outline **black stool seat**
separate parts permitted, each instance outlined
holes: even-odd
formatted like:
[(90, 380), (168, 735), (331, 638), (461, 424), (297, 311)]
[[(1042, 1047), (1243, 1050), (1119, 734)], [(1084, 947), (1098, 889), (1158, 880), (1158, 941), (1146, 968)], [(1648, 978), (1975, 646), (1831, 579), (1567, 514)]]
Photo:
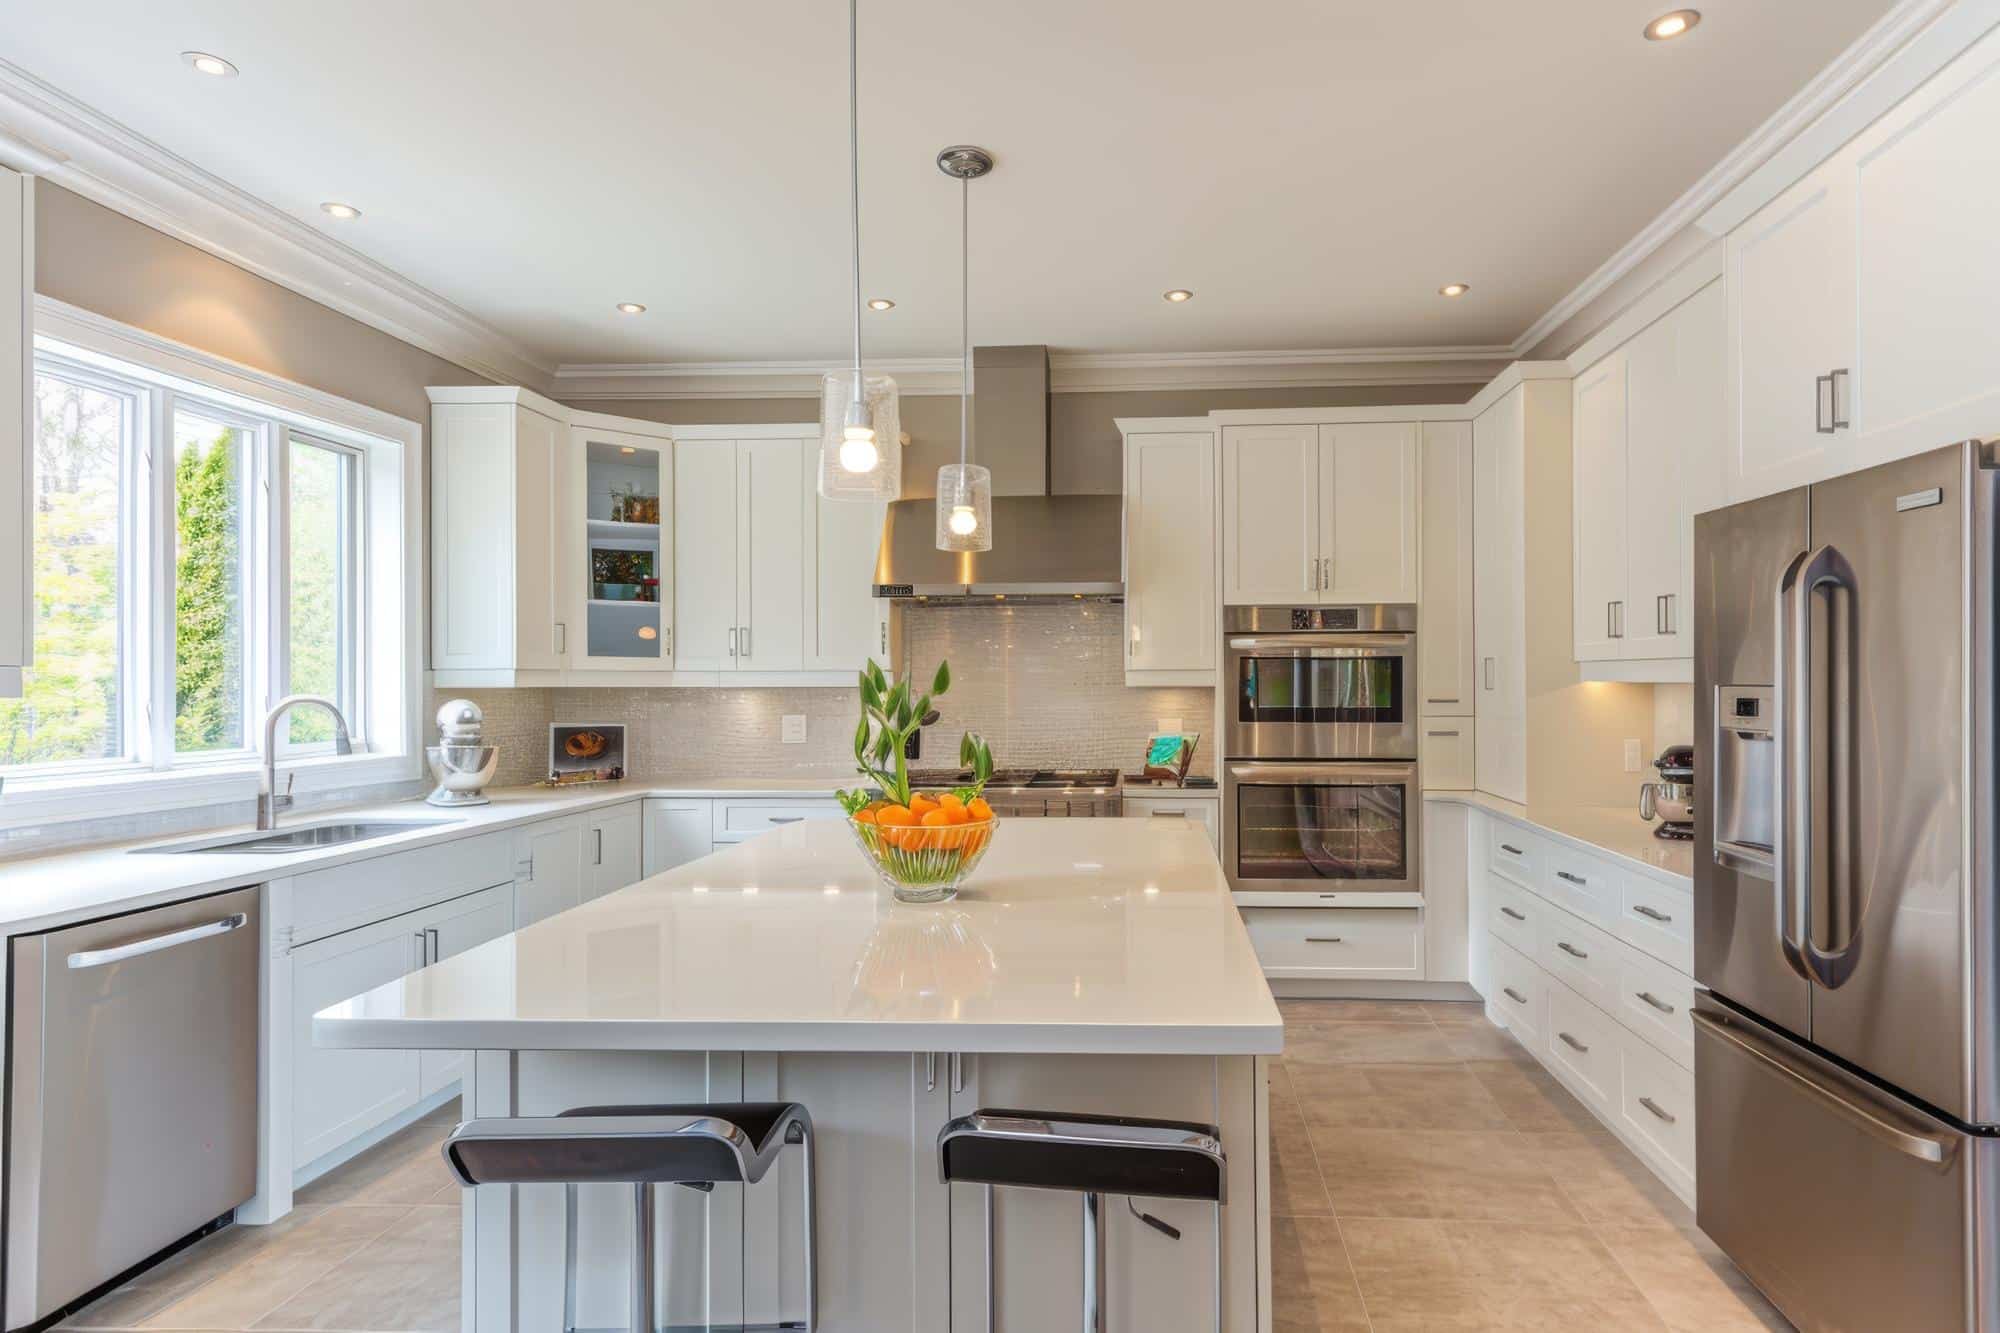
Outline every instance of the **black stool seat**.
[(1217, 1126), (1190, 1122), (984, 1108), (950, 1122), (939, 1136), (940, 1170), (943, 1181), (1221, 1202), (1226, 1196), (1225, 1160)]
[(463, 1184), (500, 1183), (758, 1183), (787, 1142), (802, 1142), (810, 1130), (810, 1117), (800, 1104), (773, 1102), (584, 1107), (550, 1117), (479, 1119), (460, 1125), (443, 1147), (447, 1163)]

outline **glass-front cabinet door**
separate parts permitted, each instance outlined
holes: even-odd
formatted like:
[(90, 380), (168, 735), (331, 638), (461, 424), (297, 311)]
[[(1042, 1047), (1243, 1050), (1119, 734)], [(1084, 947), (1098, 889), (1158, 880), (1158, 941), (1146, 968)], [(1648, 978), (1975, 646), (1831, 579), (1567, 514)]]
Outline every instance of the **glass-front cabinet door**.
[(569, 653), (573, 665), (603, 669), (662, 670), (673, 666), (673, 473), (672, 442), (660, 438), (581, 425), (572, 427), (573, 484), (582, 559), (571, 575), (580, 610), (574, 617)]

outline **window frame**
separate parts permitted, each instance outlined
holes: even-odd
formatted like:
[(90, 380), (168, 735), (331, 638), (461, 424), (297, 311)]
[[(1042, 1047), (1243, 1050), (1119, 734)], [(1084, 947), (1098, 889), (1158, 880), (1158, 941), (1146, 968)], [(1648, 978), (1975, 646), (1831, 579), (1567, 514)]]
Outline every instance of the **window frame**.
[[(277, 748), (279, 779), (301, 795), (421, 778), (423, 573), (419, 469), (422, 429), (418, 423), (300, 385), (44, 297), (37, 297), (33, 368), (128, 397), (120, 517), (120, 715), (124, 756), (20, 766), (0, 771), (0, 828), (104, 817), (106, 806), (87, 802), (92, 794), (115, 797), (117, 813), (141, 813), (253, 799), (259, 785), (264, 712), (289, 684), (289, 459), (294, 439), (342, 455), (352, 502), (342, 507), (354, 558), (342, 572), (343, 616), (352, 627), (335, 686), (348, 685), (353, 755), (335, 756), (330, 741), (293, 744), (283, 726)], [(174, 754), (174, 411), (178, 408), (258, 432), (245, 446), (244, 744), (236, 750)]]

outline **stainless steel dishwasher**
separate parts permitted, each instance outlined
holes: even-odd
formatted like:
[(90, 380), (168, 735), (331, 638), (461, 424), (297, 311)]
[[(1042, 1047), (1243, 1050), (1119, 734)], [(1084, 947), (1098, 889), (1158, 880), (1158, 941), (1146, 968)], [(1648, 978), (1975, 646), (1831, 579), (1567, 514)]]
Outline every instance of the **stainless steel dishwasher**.
[(45, 1318), (232, 1211), (255, 1193), (257, 1165), (260, 941), (259, 890), (254, 887), (12, 939), (10, 952), (5, 1207), (5, 1326), (12, 1331)]

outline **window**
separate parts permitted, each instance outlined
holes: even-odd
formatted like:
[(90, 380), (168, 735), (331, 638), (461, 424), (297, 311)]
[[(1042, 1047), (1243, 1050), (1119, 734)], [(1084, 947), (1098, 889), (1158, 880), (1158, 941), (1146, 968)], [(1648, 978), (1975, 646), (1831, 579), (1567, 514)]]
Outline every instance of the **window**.
[[(286, 693), (330, 697), (349, 720), (356, 758), (334, 758), (331, 720), (318, 710), (295, 710), (277, 741), (281, 760), (346, 766), (319, 785), (351, 783), (370, 757), (386, 782), (416, 775), (415, 542), (404, 499), (418, 436), (416, 426), (135, 335), (126, 358), (118, 336), (104, 335), (75, 344), (36, 338), (32, 505), (35, 612), (33, 654), (19, 699), (0, 699), (0, 819), (64, 816), (56, 794), (100, 782), (206, 780), (200, 800), (241, 799), (260, 756), (264, 711)], [(135, 809), (194, 803), (193, 794), (141, 802)], [(331, 409), (322, 417), (298, 410), (301, 403)], [(269, 401), (243, 391), (268, 388)]]

